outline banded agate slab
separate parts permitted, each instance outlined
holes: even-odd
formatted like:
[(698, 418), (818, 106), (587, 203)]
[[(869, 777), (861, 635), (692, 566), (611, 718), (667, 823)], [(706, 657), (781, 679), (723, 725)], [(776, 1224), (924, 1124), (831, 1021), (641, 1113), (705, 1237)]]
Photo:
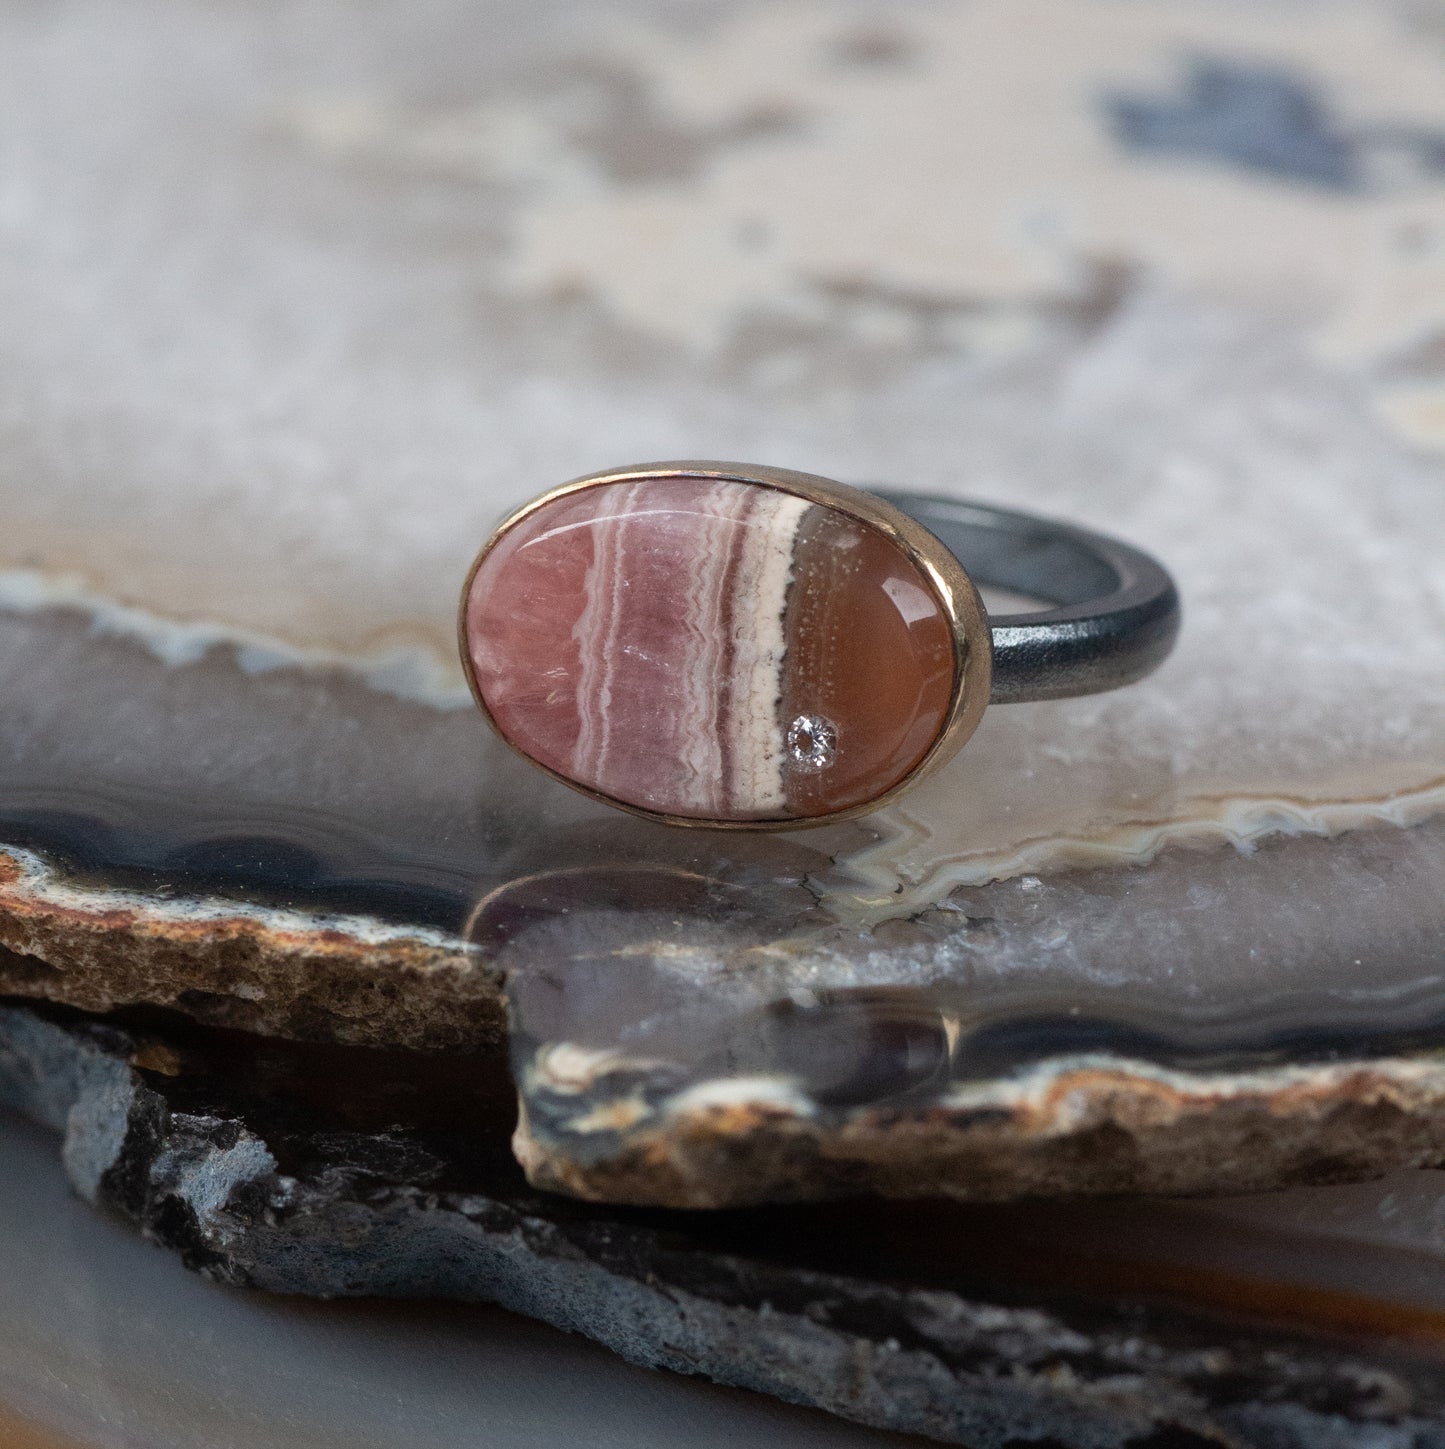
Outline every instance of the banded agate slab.
[(479, 696), (502, 735), (524, 754), (573, 784), (633, 808), (675, 817), (741, 822), (819, 817), (858, 807), (888, 792), (923, 761), (949, 719), (955, 672), (952, 626), (927, 576), (894, 540), (862, 518), (772, 486), (723, 478), (664, 475), (599, 484), (545, 501), (506, 529), (475, 570), (464, 606), (464, 638)]

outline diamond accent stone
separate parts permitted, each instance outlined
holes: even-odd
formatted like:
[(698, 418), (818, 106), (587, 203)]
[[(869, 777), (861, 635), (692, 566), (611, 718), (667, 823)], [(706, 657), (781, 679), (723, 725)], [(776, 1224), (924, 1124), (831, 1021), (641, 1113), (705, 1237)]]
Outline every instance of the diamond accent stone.
[(832, 763), (836, 753), (837, 733), (834, 724), (821, 716), (805, 714), (794, 719), (788, 727), (786, 738), (788, 752), (795, 764), (801, 768), (812, 771), (822, 770)]

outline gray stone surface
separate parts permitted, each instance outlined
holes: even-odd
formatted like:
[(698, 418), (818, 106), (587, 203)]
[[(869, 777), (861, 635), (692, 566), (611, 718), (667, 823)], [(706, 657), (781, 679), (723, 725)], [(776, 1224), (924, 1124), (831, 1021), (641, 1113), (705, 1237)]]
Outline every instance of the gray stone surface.
[(598, 1449), (735, 1449), (739, 1443), (786, 1444), (791, 1449), (901, 1449), (922, 1442), (700, 1379), (632, 1367), (589, 1340), (487, 1305), (393, 1300), (284, 1298), (218, 1286), (185, 1269), (177, 1257), (143, 1240), (131, 1224), (79, 1201), (65, 1182), (52, 1133), (0, 1112), (0, 1233), (8, 1248), (0, 1285), (0, 1440), (10, 1449), (374, 1449), (477, 1449), (535, 1449), (582, 1440)]
[[(501, 1140), (495, 1069), (479, 1062), (439, 1072), (434, 1056), (286, 1047), (193, 1029), (126, 1028), (15, 1005), (0, 1008), (0, 1101), (64, 1131), (66, 1161), (79, 1187), (218, 1282), (296, 1294), (454, 1297), (495, 1302), (595, 1338), (634, 1362), (708, 1376), (874, 1423), (985, 1449), (1026, 1441), (1091, 1449), (1198, 1444), (1293, 1446), (1364, 1442), (1400, 1449), (1445, 1445), (1445, 1409), (1433, 1368), (1386, 1346), (1343, 1348), (1323, 1339), (1260, 1329), (1196, 1307), (1151, 1305), (1149, 1294), (1049, 1289), (982, 1270), (990, 1250), (961, 1267), (937, 1236), (932, 1272), (905, 1217), (872, 1225), (852, 1214), (669, 1215), (583, 1208), (525, 1188)], [(1068, 1214), (1034, 1228), (1037, 1253), (1069, 1240)], [(966, 1239), (968, 1218), (952, 1225)]]

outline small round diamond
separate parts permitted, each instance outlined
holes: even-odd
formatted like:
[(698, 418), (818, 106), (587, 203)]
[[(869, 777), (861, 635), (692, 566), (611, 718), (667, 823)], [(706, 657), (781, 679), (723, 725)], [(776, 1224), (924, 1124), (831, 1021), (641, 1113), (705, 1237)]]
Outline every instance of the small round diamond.
[(787, 729), (786, 741), (789, 754), (796, 765), (804, 769), (814, 771), (826, 768), (835, 758), (837, 740), (836, 729), (832, 722), (820, 716), (804, 714), (794, 719)]

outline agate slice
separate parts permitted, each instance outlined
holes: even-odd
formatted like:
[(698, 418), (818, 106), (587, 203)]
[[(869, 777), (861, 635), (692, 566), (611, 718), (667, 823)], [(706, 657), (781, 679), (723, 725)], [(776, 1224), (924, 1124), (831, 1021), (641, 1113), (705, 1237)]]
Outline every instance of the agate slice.
[[(0, 1004), (0, 1100), (65, 1137), (61, 1157), (74, 1189), (219, 1283), (331, 1299), (422, 1296), (493, 1302), (584, 1335), (637, 1363), (743, 1386), (864, 1423), (982, 1449), (1183, 1449), (1225, 1445), (1245, 1449), (1439, 1449), (1445, 1438), (1440, 1352), (1445, 1330), (1438, 1224), (1443, 1174), (1407, 1172), (1361, 1188), (1301, 1190), (1210, 1205), (1138, 1200), (982, 1205), (854, 1202), (731, 1213), (638, 1212), (585, 1206), (527, 1188), (505, 1148), (510, 1097), (494, 1057), (293, 1046), (159, 1019), (146, 1028)], [(390, 1441), (422, 1447), (496, 1418), (495, 1344), (448, 1337), (468, 1321), (431, 1303), (413, 1312), (359, 1304), (350, 1349), (316, 1330), (343, 1324), (347, 1308), (268, 1302), (259, 1365), (236, 1296), (179, 1312), (180, 1286), (141, 1263), (123, 1272), (35, 1212), (39, 1142), (16, 1143), (15, 1124), (0, 1137), (0, 1223), (15, 1246), (0, 1288), (7, 1383), (48, 1389), (44, 1407), (80, 1408), (95, 1382), (107, 1426), (126, 1413), (146, 1426), (203, 1417), (165, 1442), (213, 1444), (230, 1414), (248, 1415), (234, 1442), (287, 1442), (325, 1413), (315, 1442), (345, 1443), (336, 1426), (375, 1427), (379, 1382), (399, 1393)], [(184, 1390), (219, 1353), (231, 1392), (222, 1403)], [(819, 1443), (800, 1421), (733, 1437), (733, 1443)], [(633, 1409), (625, 1436), (605, 1433), (607, 1394), (594, 1389), (595, 1443), (641, 1444)], [(839, 1426), (827, 1443), (862, 1445), (862, 1433)], [(292, 1353), (294, 1372), (277, 1375), (275, 1344)], [(687, 1442), (701, 1445), (717, 1427), (712, 1415)]]
[[(1045, 266), (1014, 204), (1069, 166), (1082, 136), (1108, 147), (1108, 95), (1158, 95), (1193, 54), (1264, 55), (1382, 135), (1445, 127), (1439, 62), (1405, 18), (1266, 6), (1202, 12), (1182, 52), (1180, 9), (1130, 3), (1074, 27), (1080, 46), (1041, 47), (999, 20), (1009, 6), (896, 7), (906, 65), (844, 66), (830, 6), (796, 32), (793, 8), (721, 6), (716, 27), (667, 22), (682, 0), (647, 0), (647, 40), (618, 75), (649, 107), (601, 105), (589, 48), (614, 43), (549, 7), (378, 4), (374, 26), (327, 0), (286, 40), (271, 6), (120, 8), (88, 3), (0, 11), (0, 173), (17, 178), (0, 245), (0, 504), (0, 944), (0, 988), (93, 1011), (150, 1004), (293, 1039), (470, 1051), (503, 1041), (512, 991), (533, 1171), (650, 1200), (868, 1190), (1030, 1191), (1207, 1190), (1445, 1159), (1445, 787), (1444, 466), (1395, 439), (1372, 410), (1374, 384), (1424, 374), (1439, 285), (1403, 280), (1374, 361), (1322, 357), (1316, 326), (1377, 316), (1380, 236), (1400, 207), (1441, 205), (1438, 177), (1344, 195), (1266, 174), (1237, 156), (1099, 151), (1077, 188), (1090, 218), (1124, 218), (1105, 265)], [(791, 837), (662, 828), (548, 783), (480, 722), (453, 652), (458, 586), (492, 519), (585, 460), (691, 450), (808, 460), (835, 475), (984, 498), (1117, 531), (1167, 558), (1197, 608), (1168, 671), (1124, 693), (989, 712), (962, 768), (941, 770), (866, 820)], [(917, 192), (955, 209), (960, 229), (896, 224), (890, 278), (859, 266), (848, 223), (880, 219), (856, 197), (900, 193), (879, 158), (908, 153), (941, 175), (987, 154), (937, 117), (978, 92), (995, 84), (991, 122), (1026, 140), (1016, 183)], [(777, 246), (725, 252), (746, 308), (698, 328), (693, 271), (654, 277), (657, 205), (692, 216), (676, 243), (731, 247), (779, 156), (849, 201), (839, 229), (818, 225), (816, 188), (778, 191)], [(747, 116), (777, 88), (738, 21), (770, 14), (801, 117), (758, 146)], [(855, 146), (859, 105), (939, 139), (943, 150)], [(985, 263), (990, 286), (950, 290), (934, 255), (942, 234)], [(564, 274), (548, 239), (587, 251), (590, 292), (518, 281)], [(683, 299), (656, 336), (629, 304), (653, 280)], [(1287, 107), (1260, 125), (1275, 158), (1299, 153)], [(795, 793), (829, 786), (852, 744), (840, 731), (832, 768), (788, 777)], [(987, 350), (1026, 321), (1034, 350), (1003, 366)], [(1408, 76), (1412, 97), (1368, 93), (1364, 72)], [(1054, 97), (1047, 155), (1037, 126), (1021, 95)], [(1403, 248), (1393, 264), (1429, 270), (1429, 248)], [(683, 85), (725, 69), (743, 88)], [(782, 279), (771, 311), (753, 267)]]
[(544, 500), (509, 525), (477, 564), (464, 602), (463, 643), (481, 703), (505, 740), (566, 782), (623, 806), (663, 816), (737, 824), (832, 816), (882, 798), (920, 766), (948, 726), (956, 693), (955, 645), (948, 607), (921, 566), (895, 540), (861, 517), (776, 487), (730, 478), (656, 474), (597, 484)]

